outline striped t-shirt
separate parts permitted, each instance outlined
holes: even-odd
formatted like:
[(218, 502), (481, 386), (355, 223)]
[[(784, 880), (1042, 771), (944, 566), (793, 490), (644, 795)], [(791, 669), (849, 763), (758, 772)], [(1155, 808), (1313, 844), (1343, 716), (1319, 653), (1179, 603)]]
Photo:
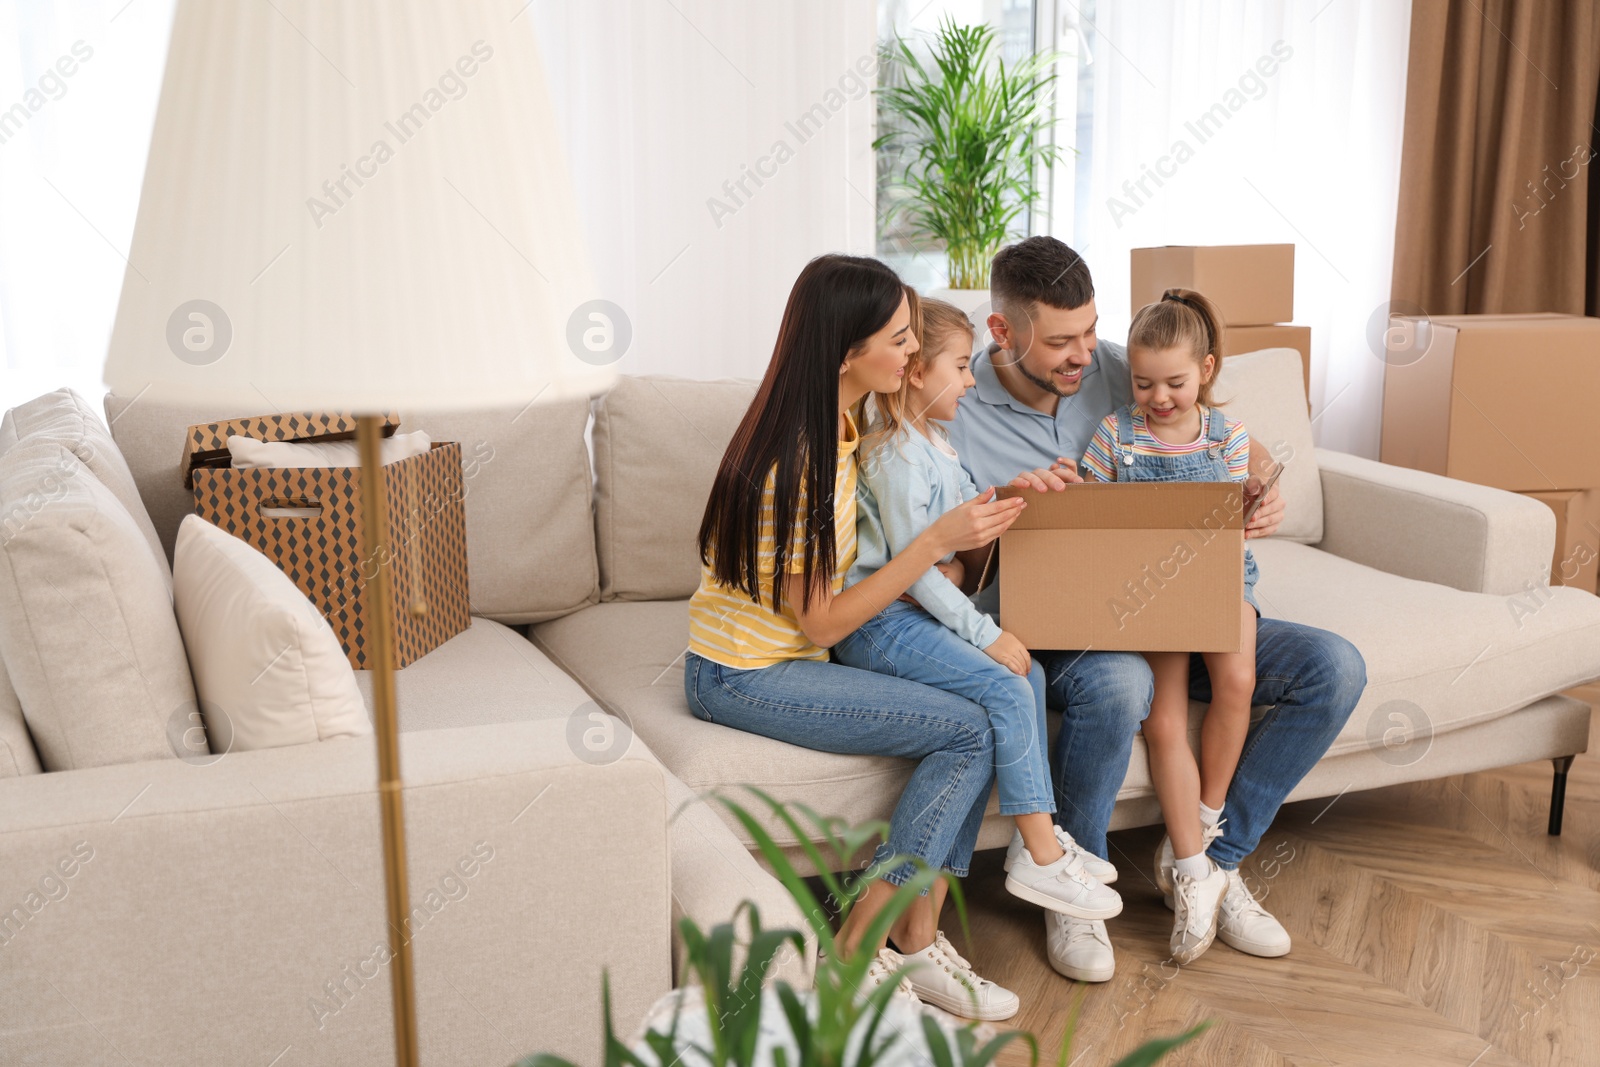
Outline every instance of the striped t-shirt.
[[(1148, 429), (1145, 412), (1139, 405), (1133, 405), (1131, 412), (1133, 453), (1150, 455), (1177, 455), (1205, 451), (1209, 446), (1210, 420), (1213, 416), (1223, 418), (1225, 430), (1224, 455), (1230, 480), (1244, 482), (1249, 473), (1249, 436), (1242, 422), (1230, 419), (1215, 407), (1203, 407), (1200, 431), (1195, 440), (1187, 443), (1175, 444), (1160, 440)], [(1117, 416), (1113, 413), (1102, 420), (1082, 457), (1080, 472), (1085, 478), (1108, 482), (1115, 481), (1115, 456), (1118, 438)]]
[[(760, 602), (753, 601), (744, 591), (719, 584), (711, 567), (703, 564), (700, 585), (690, 601), (690, 651), (725, 666), (740, 669), (755, 669), (794, 659), (827, 660), (829, 652), (811, 642), (801, 630), (794, 606), (786, 597), (779, 612), (772, 611), (775, 546), (773, 532), (772, 501), (776, 479), (770, 472), (764, 484), (758, 562), (761, 590)], [(831, 583), (832, 594), (838, 595), (856, 558), (857, 429), (847, 413), (845, 437), (839, 441), (834, 495), (835, 565)], [(806, 536), (804, 519), (806, 506), (803, 486), (785, 569), (792, 575), (803, 574)]]

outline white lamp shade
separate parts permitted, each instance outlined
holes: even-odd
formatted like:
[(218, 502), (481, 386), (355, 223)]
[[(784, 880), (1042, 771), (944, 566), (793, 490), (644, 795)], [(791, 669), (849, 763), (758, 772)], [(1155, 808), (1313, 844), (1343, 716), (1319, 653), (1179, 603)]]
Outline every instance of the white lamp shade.
[(585, 305), (595, 299), (574, 200), (532, 26), (514, 5), (465, 0), (274, 0), (265, 4), (179, 0), (129, 261), (106, 364), (106, 383), (118, 394), (229, 405), (219, 416), (244, 410), (455, 408), (520, 403), (602, 391), (611, 381), (611, 352), (626, 342), (627, 324)]

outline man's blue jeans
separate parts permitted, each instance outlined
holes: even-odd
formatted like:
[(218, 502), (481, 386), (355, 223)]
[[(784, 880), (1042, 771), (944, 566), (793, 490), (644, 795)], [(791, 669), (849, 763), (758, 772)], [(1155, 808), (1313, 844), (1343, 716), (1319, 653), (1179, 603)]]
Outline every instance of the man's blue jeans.
[[(994, 780), (995, 751), (987, 713), (973, 701), (908, 680), (824, 661), (792, 660), (759, 669), (742, 670), (724, 666), (690, 652), (685, 661), (685, 693), (692, 713), (698, 718), (820, 751), (902, 757), (919, 761), (897, 803), (890, 821), (890, 834), (872, 859), (875, 867), (894, 854), (913, 856), (965, 878)], [(908, 863), (880, 876), (898, 885), (912, 876), (915, 866)]]
[[(1256, 848), (1286, 796), (1326, 752), (1357, 704), (1366, 683), (1365, 661), (1350, 642), (1328, 631), (1276, 619), (1260, 618), (1257, 630), (1257, 682), (1252, 703), (1269, 707), (1264, 717), (1251, 725), (1226, 801), (1226, 832), (1207, 852), (1221, 868), (1233, 869)], [(1062, 711), (1063, 724), (1050, 753), (1058, 811), (1055, 820), (1085, 848), (1107, 859), (1106, 831), (1127, 769), (1135, 733), (1148, 712), (1154, 686), (1148, 664), (1138, 652), (1034, 652), (1045, 668), (1049, 705)], [(1191, 657), (1190, 695), (1208, 703), (1212, 690), (1202, 656)]]

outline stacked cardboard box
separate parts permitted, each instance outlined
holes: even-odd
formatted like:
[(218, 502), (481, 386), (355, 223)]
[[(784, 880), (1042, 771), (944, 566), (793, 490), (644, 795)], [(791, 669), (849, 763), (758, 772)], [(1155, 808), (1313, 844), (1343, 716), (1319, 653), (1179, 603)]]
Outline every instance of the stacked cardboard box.
[(1552, 565), (1551, 582), (1596, 590), (1600, 558), (1600, 451), (1591, 438), (1594, 417), (1585, 408), (1600, 386), (1600, 319), (1545, 313), (1396, 318), (1387, 335), (1381, 460), (1530, 495), (1549, 505), (1557, 516), (1557, 539)]
[(1131, 252), (1131, 312), (1160, 299), (1166, 288), (1179, 287), (1201, 292), (1216, 304), (1226, 323), (1222, 357), (1276, 347), (1294, 348), (1301, 354), (1306, 392), (1310, 395), (1310, 328), (1287, 324), (1293, 316), (1293, 276), (1294, 246), (1290, 244), (1220, 246), (1169, 246), (1135, 249)]

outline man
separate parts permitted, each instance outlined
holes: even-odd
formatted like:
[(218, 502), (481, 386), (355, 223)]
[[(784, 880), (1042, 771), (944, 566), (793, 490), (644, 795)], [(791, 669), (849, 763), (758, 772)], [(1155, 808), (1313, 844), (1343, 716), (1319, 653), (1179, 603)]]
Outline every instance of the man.
[[(995, 343), (971, 362), (977, 385), (962, 398), (950, 437), (977, 486), (1005, 485), (1016, 475), (1036, 488), (1063, 489), (1078, 478), (1075, 468), (1101, 419), (1132, 400), (1131, 377), (1123, 346), (1096, 339), (1097, 316), (1091, 275), (1082, 258), (1057, 239), (1041, 235), (1003, 249), (992, 262), (990, 327)], [(1260, 956), (1282, 956), (1291, 948), (1287, 931), (1252, 896), (1237, 871), (1239, 862), (1254, 850), (1287, 794), (1319, 760), (1349, 717), (1365, 685), (1365, 665), (1358, 651), (1340, 636), (1311, 627), (1263, 617), (1257, 624), (1257, 684), (1252, 702), (1270, 709), (1252, 725), (1226, 801), (1224, 830), (1210, 842), (1207, 853), (1228, 875), (1229, 886), (1220, 903), (1219, 939), (1237, 950)], [(1061, 711), (1064, 721), (1051, 753), (1058, 822), (1086, 850), (1108, 860), (1106, 830), (1129, 762), (1134, 734), (1149, 709), (1154, 684), (1145, 658), (1135, 652), (1032, 650), (1046, 671), (1050, 706)], [(1048, 955), (1055, 970), (1072, 979), (1094, 982), (1110, 980), (1115, 962), (1104, 924), (1046, 912)], [(1248, 538), (1267, 536), (1281, 524), (1283, 505), (1274, 487), (1245, 531)], [(1210, 685), (1202, 657), (1191, 660), (1190, 693), (1195, 700), (1210, 701)], [(1259, 472), (1273, 465), (1264, 447), (1251, 441), (1251, 470)], [(1170, 901), (1172, 868), (1157, 861), (1156, 881)], [(986, 610), (998, 611), (996, 590), (980, 597)]]

